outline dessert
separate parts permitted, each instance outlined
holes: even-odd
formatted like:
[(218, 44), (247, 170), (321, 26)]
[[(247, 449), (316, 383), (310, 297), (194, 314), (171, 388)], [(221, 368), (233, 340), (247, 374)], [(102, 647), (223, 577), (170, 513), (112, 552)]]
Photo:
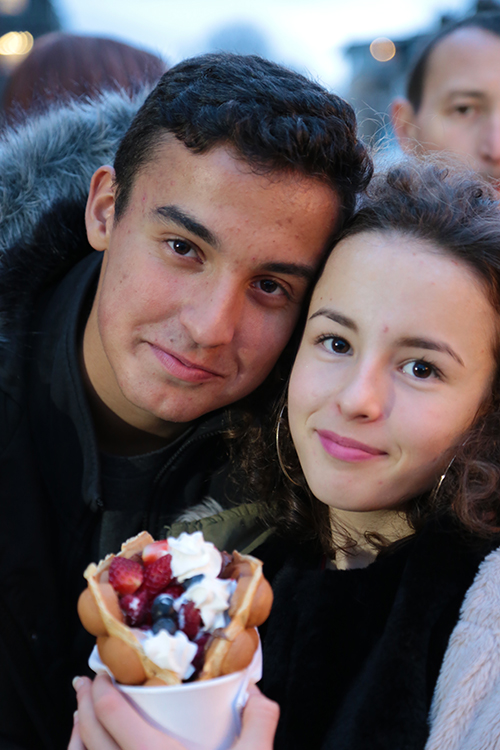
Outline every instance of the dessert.
[(85, 628), (96, 637), (99, 656), (119, 683), (131, 685), (174, 685), (184, 681), (205, 680), (245, 669), (250, 663), (258, 644), (257, 627), (267, 618), (272, 604), (272, 591), (262, 572), (262, 563), (252, 556), (219, 552), (212, 543), (204, 541), (202, 533), (182, 534), (178, 538), (156, 541), (145, 531), (123, 544), (119, 555), (109, 555), (97, 565), (92, 562), (83, 573), (88, 585), (78, 601), (78, 613)]

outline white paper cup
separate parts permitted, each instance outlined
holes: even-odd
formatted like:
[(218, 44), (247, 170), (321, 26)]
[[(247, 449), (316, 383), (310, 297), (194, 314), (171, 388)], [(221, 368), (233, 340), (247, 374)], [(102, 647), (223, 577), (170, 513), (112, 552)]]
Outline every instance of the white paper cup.
[[(210, 680), (182, 684), (173, 686), (157, 687), (128, 686), (115, 683), (144, 718), (161, 730), (178, 740), (189, 750), (228, 750), (241, 730), (240, 714), (248, 696), (248, 685), (258, 681), (262, 674), (262, 654), (260, 642), (253, 659), (246, 670)], [(101, 661), (95, 647), (89, 659), (89, 665), (95, 673), (110, 672)]]

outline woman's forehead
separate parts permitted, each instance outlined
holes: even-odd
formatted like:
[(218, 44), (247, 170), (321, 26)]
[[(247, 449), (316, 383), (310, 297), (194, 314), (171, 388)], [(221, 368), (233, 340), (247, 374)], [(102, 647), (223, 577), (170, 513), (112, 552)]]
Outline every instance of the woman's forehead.
[(489, 344), (496, 336), (498, 316), (491, 304), (487, 288), (471, 267), (430, 242), (399, 233), (367, 232), (345, 238), (337, 245), (327, 263), (312, 297), (309, 317), (326, 305), (362, 323), (387, 322), (394, 325), (428, 328), (442, 328), (445, 334), (458, 338), (477, 337), (477, 343)]

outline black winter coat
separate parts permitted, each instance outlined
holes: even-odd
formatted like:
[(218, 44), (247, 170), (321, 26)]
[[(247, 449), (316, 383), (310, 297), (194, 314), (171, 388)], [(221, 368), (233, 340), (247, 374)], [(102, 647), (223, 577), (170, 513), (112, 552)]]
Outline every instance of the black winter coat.
[(309, 550), (300, 549), (291, 554), (273, 582), (275, 598), (264, 641), (264, 675), (261, 685), (265, 693), (280, 704), (281, 712), (274, 750), (423, 750), (428, 734), (428, 716), (434, 688), (449, 638), (458, 618), (461, 603), (485, 555), (499, 544), (478, 541), (462, 535), (447, 521), (429, 524), (421, 533), (382, 555), (368, 568), (343, 571), (322, 569), (321, 559)]
[[(62, 750), (68, 744), (75, 702), (71, 677), (84, 673), (93, 640), (78, 624), (75, 601), (84, 584), (83, 570), (91, 560), (92, 542), (107, 511), (105, 495), (102, 491), (98, 450), (78, 365), (79, 323), (99, 271), (100, 257), (87, 244), (83, 220), (86, 195), (91, 174), (101, 164), (111, 162), (115, 148), (137, 106), (128, 98), (113, 94), (95, 104), (72, 104), (29, 123), (0, 144), (0, 496), (2, 511), (0, 530), (0, 746), (1, 750)], [(227, 450), (221, 436), (225, 429), (225, 414), (215, 413), (203, 419), (175, 447), (157, 475), (142, 517), (123, 527), (123, 539), (144, 528), (159, 538), (177, 514), (210, 496), (231, 505), (223, 490), (227, 465)]]

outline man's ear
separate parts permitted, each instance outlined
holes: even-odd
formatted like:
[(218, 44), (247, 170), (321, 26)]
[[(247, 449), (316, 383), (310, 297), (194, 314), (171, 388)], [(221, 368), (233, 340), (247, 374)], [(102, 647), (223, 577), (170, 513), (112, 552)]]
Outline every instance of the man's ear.
[(101, 166), (93, 175), (91, 181), (85, 216), (88, 240), (90, 244), (95, 250), (102, 251), (107, 249), (112, 226), (114, 221), (115, 192), (114, 187), (114, 169), (110, 166)]
[(418, 148), (418, 127), (415, 121), (415, 113), (412, 105), (405, 97), (398, 97), (391, 103), (391, 120), (393, 129), (400, 147), (404, 152), (411, 152)]

